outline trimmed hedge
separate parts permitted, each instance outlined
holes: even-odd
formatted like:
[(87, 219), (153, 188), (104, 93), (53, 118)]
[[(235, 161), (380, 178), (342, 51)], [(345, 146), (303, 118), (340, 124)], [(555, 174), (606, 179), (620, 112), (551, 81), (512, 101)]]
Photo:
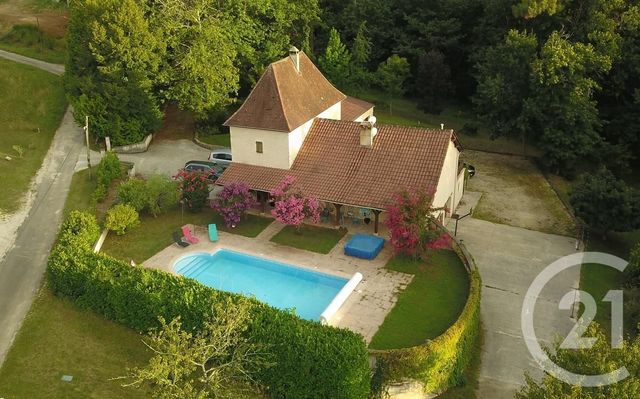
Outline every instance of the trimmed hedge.
[(473, 270), (470, 274), (470, 287), (469, 296), (460, 317), (450, 328), (441, 335), (425, 344), (407, 348), (388, 350), (370, 350), (371, 354), (382, 360), (383, 367), (383, 380), (387, 382), (399, 382), (411, 379), (421, 382), (427, 392), (442, 392), (453, 386), (460, 386), (463, 382), (463, 374), (470, 361), (480, 328), (480, 309), (481, 279), (477, 270)]
[[(98, 312), (106, 317), (144, 333), (159, 326), (158, 315), (170, 320), (180, 315), (185, 329), (198, 329), (213, 312), (213, 304), (228, 297), (237, 298), (237, 295), (217, 291), (192, 280), (156, 270), (130, 266), (121, 261), (103, 254), (93, 254), (89, 238), (97, 238), (98, 227), (95, 219), (80, 212), (73, 212), (63, 227), (61, 239), (52, 252), (48, 263), (47, 275), (50, 286), (55, 294), (70, 298), (83, 307)], [(272, 398), (367, 398), (370, 388), (370, 371), (365, 343), (361, 336), (348, 330), (323, 326), (253, 300), (253, 305), (247, 333), (250, 340), (267, 346), (275, 366), (261, 371), (257, 378)]]

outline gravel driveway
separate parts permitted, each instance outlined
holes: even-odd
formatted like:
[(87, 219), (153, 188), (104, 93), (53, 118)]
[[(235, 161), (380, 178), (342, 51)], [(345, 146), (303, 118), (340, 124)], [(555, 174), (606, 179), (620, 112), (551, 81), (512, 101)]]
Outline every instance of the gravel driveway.
[(567, 235), (573, 235), (574, 228), (572, 220), (562, 203), (537, 167), (528, 158), (474, 151), (465, 151), (463, 156), (465, 161), (475, 166), (478, 174), (469, 180), (468, 189), (473, 191), (482, 192), (483, 196), (476, 208), (474, 214), (476, 218), (498, 223), (554, 234)]

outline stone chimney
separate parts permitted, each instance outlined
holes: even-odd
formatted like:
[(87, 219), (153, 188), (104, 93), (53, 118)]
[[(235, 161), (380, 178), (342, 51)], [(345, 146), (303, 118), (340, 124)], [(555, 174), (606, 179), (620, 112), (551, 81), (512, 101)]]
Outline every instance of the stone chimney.
[(377, 133), (377, 129), (375, 126), (376, 120), (375, 116), (372, 115), (366, 119), (368, 120), (363, 121), (360, 125), (361, 129), (360, 134), (360, 144), (365, 147), (369, 148), (373, 148), (373, 140)]
[(297, 72), (300, 73), (300, 50), (294, 46), (290, 46), (292, 47), (289, 50), (289, 55), (291, 58), (295, 66)]

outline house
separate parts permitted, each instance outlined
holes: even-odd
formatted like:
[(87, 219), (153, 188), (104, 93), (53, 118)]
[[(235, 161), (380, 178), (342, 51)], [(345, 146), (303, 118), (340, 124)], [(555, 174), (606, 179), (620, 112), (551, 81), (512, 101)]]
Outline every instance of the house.
[(289, 56), (270, 65), (266, 70), (242, 106), (225, 123), (230, 129), (233, 163), (218, 180), (218, 184), (223, 185), (230, 182), (245, 182), (256, 192), (259, 200), (265, 205), (270, 191), (288, 174), (296, 178), (296, 187), (335, 208), (335, 221), (338, 225), (346, 214), (354, 218), (372, 213), (375, 220), (374, 229), (377, 234), (380, 214), (392, 200), (392, 194), (402, 189), (416, 190), (423, 189), (434, 193), (433, 206), (448, 208), (437, 216), (443, 220), (458, 204), (463, 193), (464, 172), (459, 159), (461, 147), (454, 131), (377, 124), (373, 112), (373, 104), (344, 95), (329, 82), (304, 53), (292, 48)]

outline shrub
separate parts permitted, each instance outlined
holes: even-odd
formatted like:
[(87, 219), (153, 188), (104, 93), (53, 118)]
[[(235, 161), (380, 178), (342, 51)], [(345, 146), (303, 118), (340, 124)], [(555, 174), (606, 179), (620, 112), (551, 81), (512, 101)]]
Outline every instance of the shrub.
[(98, 203), (103, 201), (106, 197), (108, 192), (106, 187), (100, 184), (98, 184), (95, 189), (93, 193), (91, 195), (91, 199), (94, 203)]
[(96, 177), (98, 185), (102, 185), (108, 188), (112, 181), (121, 176), (120, 162), (118, 157), (116, 153), (112, 151), (107, 151), (104, 156), (98, 165), (96, 173)]
[(105, 227), (111, 231), (115, 231), (117, 235), (123, 235), (127, 229), (129, 229), (138, 226), (140, 222), (138, 213), (132, 206), (125, 204), (118, 204), (108, 210), (106, 216)]
[(177, 183), (169, 179), (168, 177), (159, 175), (152, 175), (146, 182), (145, 189), (147, 197), (146, 211), (155, 217), (167, 211), (177, 205), (180, 199), (180, 193), (178, 189)]
[(146, 184), (144, 180), (137, 178), (131, 178), (126, 181), (119, 184), (117, 191), (117, 196), (118, 202), (130, 205), (137, 211), (140, 212), (144, 210), (147, 204)]
[[(390, 231), (390, 242), (396, 254), (402, 254), (412, 258), (418, 258), (424, 255), (427, 248), (436, 248), (442, 245), (441, 240), (448, 240), (445, 236), (435, 230), (435, 222), (434, 213), (444, 208), (432, 208), (433, 194), (424, 191), (412, 192), (405, 190), (393, 195), (393, 203), (386, 207), (387, 215), (385, 222)], [(434, 245), (430, 243), (435, 240)]]
[(29, 47), (40, 46), (47, 49), (53, 49), (58, 46), (55, 39), (41, 31), (37, 26), (30, 24), (15, 24), (5, 36), (3, 36), (1, 41), (6, 43), (19, 45)]
[(246, 211), (255, 206), (256, 202), (247, 185), (243, 183), (229, 183), (217, 194), (216, 198), (212, 203), (212, 208), (218, 212), (223, 218), (227, 227), (235, 227), (240, 221)]
[[(180, 315), (184, 330), (201, 329), (205, 321), (214, 317), (215, 304), (223, 302), (229, 298), (237, 300), (237, 295), (216, 291), (197, 282), (157, 270), (130, 266), (123, 262), (100, 253), (96, 254), (86, 247), (73, 245), (74, 237), (89, 235), (86, 231), (71, 227), (81, 227), (86, 223), (87, 230), (98, 231), (95, 218), (83, 216), (79, 222), (66, 222), (62, 234), (71, 239), (56, 245), (50, 257), (46, 276), (51, 288), (56, 294), (70, 298), (80, 305), (141, 332), (160, 327), (158, 316), (170, 321)], [(272, 398), (326, 398), (365, 399), (369, 394), (370, 373), (364, 339), (356, 333), (301, 319), (292, 314), (250, 299), (252, 305), (246, 333), (249, 341), (267, 347), (274, 366), (258, 373), (256, 381), (264, 386)]]
[(129, 205), (139, 212), (145, 212), (155, 217), (167, 211), (176, 205), (180, 199), (180, 193), (175, 182), (164, 176), (155, 175), (146, 180), (136, 178), (132, 178), (120, 184), (118, 188), (118, 202)]
[(291, 176), (286, 176), (274, 190), (270, 194), (275, 203), (274, 208), (271, 212), (275, 219), (284, 224), (295, 226), (298, 232), (301, 225), (305, 218), (310, 218), (314, 223), (318, 223), (320, 219), (320, 203), (318, 199), (311, 196), (307, 196), (302, 192), (293, 190), (292, 187), (295, 182), (295, 177)]
[(100, 229), (95, 216), (92, 214), (75, 210), (69, 213), (69, 215), (62, 226), (59, 241), (61, 245), (67, 245), (81, 249), (87, 249), (91, 250), (94, 244), (100, 236)]
[(92, 196), (92, 199), (97, 202), (102, 202), (106, 197), (110, 183), (121, 175), (120, 162), (115, 152), (110, 151), (107, 152), (98, 165), (96, 173), (96, 179), (97, 183), (96, 188)]
[(207, 180), (208, 172), (198, 171), (189, 171), (182, 169), (174, 177), (179, 183), (178, 187), (182, 193), (182, 197), (191, 211), (194, 212), (200, 212), (205, 205), (209, 195), (209, 184)]

